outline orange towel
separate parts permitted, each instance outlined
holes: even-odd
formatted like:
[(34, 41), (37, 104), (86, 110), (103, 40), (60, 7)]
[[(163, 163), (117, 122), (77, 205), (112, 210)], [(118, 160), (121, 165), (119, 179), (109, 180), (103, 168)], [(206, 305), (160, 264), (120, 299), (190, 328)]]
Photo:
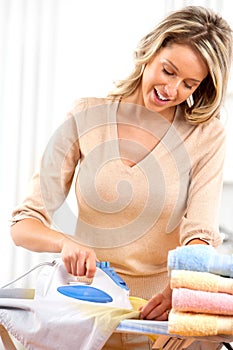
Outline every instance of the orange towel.
[(195, 290), (199, 290), (213, 292), (220, 292), (224, 293), (233, 294), (233, 278), (222, 277), (222, 276), (206, 272), (193, 271), (183, 270), (172, 270), (171, 275), (170, 284), (172, 289), (175, 288), (186, 288)]
[(200, 314), (185, 312), (177, 312), (172, 309), (169, 315), (168, 326), (168, 333), (173, 334), (184, 336), (207, 336), (224, 334), (229, 335), (233, 335), (233, 316), (220, 316), (216, 315)]

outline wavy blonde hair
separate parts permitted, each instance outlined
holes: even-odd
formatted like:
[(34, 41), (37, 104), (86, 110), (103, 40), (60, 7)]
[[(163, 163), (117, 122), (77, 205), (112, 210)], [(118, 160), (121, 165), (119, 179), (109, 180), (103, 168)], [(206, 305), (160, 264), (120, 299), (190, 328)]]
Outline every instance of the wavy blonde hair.
[(199, 6), (188, 6), (180, 10), (171, 13), (149, 33), (141, 39), (134, 53), (134, 69), (127, 79), (121, 80), (115, 83), (115, 90), (110, 93), (108, 97), (115, 98), (126, 97), (132, 94), (137, 88), (140, 85), (144, 69), (147, 63), (151, 61), (157, 52), (162, 48), (172, 44), (188, 44), (200, 53), (208, 68), (209, 72), (207, 76), (193, 94), (194, 104), (190, 109), (186, 102), (181, 103), (184, 109), (186, 119), (193, 124), (197, 124), (205, 122), (214, 117), (219, 117), (221, 108), (225, 95), (230, 72), (230, 68), (232, 60), (232, 45), (233, 43), (232, 30), (229, 25), (221, 16), (209, 9)]

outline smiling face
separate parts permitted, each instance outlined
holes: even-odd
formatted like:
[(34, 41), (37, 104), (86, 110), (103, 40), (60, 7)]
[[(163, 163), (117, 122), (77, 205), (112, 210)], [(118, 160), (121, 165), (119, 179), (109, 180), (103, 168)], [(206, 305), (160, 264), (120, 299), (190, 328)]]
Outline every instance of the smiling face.
[(188, 98), (198, 87), (202, 81), (208, 74), (208, 68), (201, 56), (190, 45), (177, 44), (173, 44), (159, 50), (159, 51), (155, 56), (146, 66), (143, 75), (139, 93), (137, 102), (143, 105), (147, 108), (153, 111), (158, 112), (170, 119), (173, 114), (176, 105), (180, 104)]

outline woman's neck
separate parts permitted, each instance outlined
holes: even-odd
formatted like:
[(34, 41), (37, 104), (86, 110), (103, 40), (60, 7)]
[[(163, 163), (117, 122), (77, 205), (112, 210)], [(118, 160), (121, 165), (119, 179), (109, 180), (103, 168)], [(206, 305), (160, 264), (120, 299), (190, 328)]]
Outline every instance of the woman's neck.
[[(146, 108), (143, 98), (143, 96), (139, 87), (134, 93), (129, 96), (125, 97), (122, 97), (121, 102), (126, 103), (131, 103), (136, 105), (140, 105)], [(152, 110), (152, 112), (154, 112), (158, 113), (168, 120), (171, 124), (173, 122), (176, 110), (176, 106), (172, 106), (172, 107), (166, 109), (162, 111), (157, 112)]]

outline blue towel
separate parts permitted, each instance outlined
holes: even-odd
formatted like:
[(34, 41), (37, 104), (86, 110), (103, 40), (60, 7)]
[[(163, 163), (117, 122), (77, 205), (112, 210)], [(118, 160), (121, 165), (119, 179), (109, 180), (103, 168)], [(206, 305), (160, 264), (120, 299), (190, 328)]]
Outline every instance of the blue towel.
[(222, 254), (218, 253), (214, 247), (207, 245), (201, 245), (191, 245), (179, 247), (173, 250), (169, 251), (168, 256), (168, 273), (170, 276), (171, 270), (185, 270), (205, 272), (209, 272), (215, 274), (233, 278), (233, 255)]

